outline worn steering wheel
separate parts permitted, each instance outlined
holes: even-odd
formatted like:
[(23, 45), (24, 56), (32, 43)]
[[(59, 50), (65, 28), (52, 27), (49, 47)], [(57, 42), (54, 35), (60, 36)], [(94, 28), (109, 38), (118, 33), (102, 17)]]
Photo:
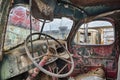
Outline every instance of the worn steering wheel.
[[(28, 35), (25, 41), (25, 49), (28, 56), (35, 66), (41, 71), (46, 74), (51, 76), (58, 77), (60, 78), (69, 76), (73, 71), (74, 67), (74, 62), (72, 56), (68, 50), (56, 39), (49, 35), (42, 33), (33, 33), (29, 35)], [(28, 47), (28, 43), (30, 42), (30, 38), (34, 36), (32, 35), (38, 35), (39, 37), (38, 41), (39, 39), (41, 42), (41, 37), (40, 39), (41, 35), (43, 37), (44, 35), (45, 39), (44, 41), (47, 40), (47, 52), (43, 54), (39, 55), (41, 56), (33, 57), (31, 54), (31, 52)], [(42, 66), (40, 65), (38, 65), (40, 64), (35, 60), (39, 58), (40, 60), (39, 62), (43, 59), (40, 59), (41, 58), (46, 58), (46, 56), (48, 60), (49, 59), (53, 57), (63, 59), (61, 60), (67, 63), (61, 68), (63, 69), (61, 69), (57, 72), (53, 72), (49, 71)], [(69, 59), (64, 58), (64, 57), (59, 55), (55, 48), (50, 47), (49, 42), (48, 38), (49, 39), (55, 41), (59, 46), (63, 47), (64, 51), (65, 54), (69, 55)], [(68, 64), (71, 66), (69, 71), (63, 73), (62, 71), (68, 66)], [(55, 52), (52, 52), (53, 51)]]

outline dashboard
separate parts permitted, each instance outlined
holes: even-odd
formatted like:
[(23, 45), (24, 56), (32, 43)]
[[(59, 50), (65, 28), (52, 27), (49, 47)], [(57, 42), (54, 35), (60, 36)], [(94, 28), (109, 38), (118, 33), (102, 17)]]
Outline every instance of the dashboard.
[[(6, 59), (5, 57), (3, 61), (4, 64), (4, 62), (7, 63), (2, 65), (2, 70), (4, 70), (3, 68), (6, 66), (10, 67), (6, 69), (7, 72), (8, 70), (8, 76), (10, 73), (10, 76), (5, 79), (8, 79), (9, 77), (13, 77), (20, 74), (21, 73), (23, 73), (35, 67), (34, 65), (27, 55), (25, 49), (24, 45), (20, 45), (22, 46), (19, 46), (16, 48), (5, 52), (6, 56), (5, 55)], [(42, 55), (42, 54), (47, 52), (47, 48), (48, 49), (46, 40), (41, 40), (43, 41), (36, 40), (38, 41), (33, 41), (33, 52), (35, 57)], [(59, 55), (60, 55), (65, 58), (69, 58), (69, 56), (65, 54), (67, 53), (64, 52), (64, 48), (62, 48), (59, 44), (52, 40), (49, 40), (49, 46), (53, 47)], [(47, 65), (53, 63), (56, 59), (57, 61), (57, 59), (53, 57), (54, 58), (52, 58), (45, 64)], [(67, 48), (67, 44), (66, 41), (59, 40), (60, 43), (66, 48)], [(28, 43), (28, 47), (31, 53), (31, 49), (30, 42)], [(12, 73), (10, 72), (9, 71), (12, 71)], [(38, 61), (39, 63), (39, 60)]]

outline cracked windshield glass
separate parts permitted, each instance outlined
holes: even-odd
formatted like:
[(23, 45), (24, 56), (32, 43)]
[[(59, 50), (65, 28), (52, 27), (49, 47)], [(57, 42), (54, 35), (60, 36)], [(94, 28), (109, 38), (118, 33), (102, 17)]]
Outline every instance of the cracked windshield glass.
[[(29, 12), (30, 13), (28, 8), (26, 7), (28, 6), (17, 6), (13, 8), (12, 8), (9, 14), (8, 22), (7, 27), (5, 39), (4, 49), (7, 50), (11, 48), (16, 47), (18, 45), (23, 43), (26, 38), (30, 33), (30, 16)], [(73, 24), (73, 21), (71, 19), (64, 17), (60, 18), (54, 18), (53, 21), (46, 21), (46, 23), (45, 24), (42, 32), (52, 36), (57, 39), (60, 39), (65, 40), (67, 37), (70, 31)], [(42, 28), (43, 22), (45, 20), (39, 19), (41, 20), (38, 20), (33, 17), (32, 18), (32, 33), (36, 32), (40, 32), (41, 30), (41, 26)], [(37, 38), (35, 37), (37, 36), (33, 37), (33, 39)]]

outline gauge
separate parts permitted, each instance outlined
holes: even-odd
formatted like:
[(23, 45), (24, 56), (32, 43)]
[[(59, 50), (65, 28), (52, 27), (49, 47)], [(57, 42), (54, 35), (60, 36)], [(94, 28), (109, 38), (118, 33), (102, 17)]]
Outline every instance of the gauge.
[(47, 51), (47, 45), (46, 44), (42, 44), (42, 46), (41, 47), (43, 52), (46, 53)]

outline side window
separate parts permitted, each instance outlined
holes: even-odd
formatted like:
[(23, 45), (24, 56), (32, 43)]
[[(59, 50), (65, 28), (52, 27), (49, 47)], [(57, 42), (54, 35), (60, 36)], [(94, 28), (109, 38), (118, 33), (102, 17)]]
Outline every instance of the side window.
[(86, 24), (81, 25), (76, 34), (74, 41), (75, 43), (83, 45), (97, 45), (95, 44), (100, 45), (108, 45), (113, 43), (114, 41), (114, 35), (115, 31), (114, 33), (114, 28), (112, 24), (110, 22), (106, 21), (100, 21), (102, 20), (98, 21), (93, 21)]

